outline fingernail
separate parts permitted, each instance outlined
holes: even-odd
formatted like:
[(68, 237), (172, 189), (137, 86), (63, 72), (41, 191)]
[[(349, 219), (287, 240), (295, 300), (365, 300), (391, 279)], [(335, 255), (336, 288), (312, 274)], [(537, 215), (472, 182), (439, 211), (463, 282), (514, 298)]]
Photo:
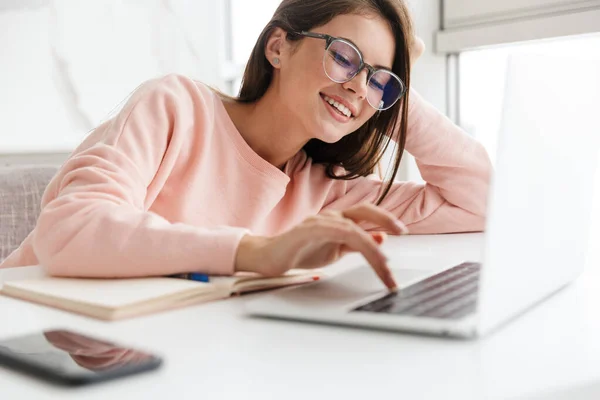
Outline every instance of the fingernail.
[(407, 235), (409, 232), (407, 227), (401, 222), (397, 220), (396, 219), (395, 224), (398, 228), (400, 231), (402, 235)]
[(398, 290), (396, 282), (393, 279), (389, 281), (389, 283), (388, 287), (390, 292), (396, 292)]
[(390, 272), (386, 280), (387, 282), (386, 286), (387, 286), (391, 289), (389, 290), (393, 290), (397, 288), (397, 284), (394, 278), (392, 273)]

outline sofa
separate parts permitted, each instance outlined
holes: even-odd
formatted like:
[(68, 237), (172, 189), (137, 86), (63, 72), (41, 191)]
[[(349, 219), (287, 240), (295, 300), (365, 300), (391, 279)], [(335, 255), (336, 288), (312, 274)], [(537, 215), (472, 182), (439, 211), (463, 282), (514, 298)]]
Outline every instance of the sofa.
[(41, 198), (46, 187), (51, 179), (56, 173), (59, 167), (54, 165), (19, 165), (15, 166), (0, 166), (0, 262), (6, 258), (11, 252), (17, 248), (34, 227), (40, 212)]

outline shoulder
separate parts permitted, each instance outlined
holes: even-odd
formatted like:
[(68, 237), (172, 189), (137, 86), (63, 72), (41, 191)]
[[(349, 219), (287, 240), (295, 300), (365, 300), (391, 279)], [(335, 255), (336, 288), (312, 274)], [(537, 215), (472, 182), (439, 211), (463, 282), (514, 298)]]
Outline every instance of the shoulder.
[(125, 108), (149, 108), (159, 111), (174, 113), (189, 112), (205, 114), (214, 112), (214, 104), (217, 97), (216, 92), (207, 85), (199, 81), (193, 79), (185, 75), (173, 73), (147, 80), (142, 83), (132, 92)]
[(172, 73), (144, 81), (135, 89), (131, 95), (131, 101), (136, 102), (142, 99), (151, 99), (162, 98), (180, 101), (196, 100), (214, 101), (216, 94), (209, 86), (199, 81), (193, 79), (185, 75)]

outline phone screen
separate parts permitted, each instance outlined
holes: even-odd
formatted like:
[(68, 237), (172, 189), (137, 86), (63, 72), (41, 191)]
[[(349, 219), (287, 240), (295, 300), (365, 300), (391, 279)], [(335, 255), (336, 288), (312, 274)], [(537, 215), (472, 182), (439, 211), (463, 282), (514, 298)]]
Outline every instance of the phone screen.
[(68, 330), (48, 330), (42, 332), (0, 341), (0, 363), (4, 363), (52, 378), (64, 381), (68, 383), (80, 383), (91, 382), (156, 368), (161, 364), (161, 359), (147, 352), (137, 350), (94, 338)]

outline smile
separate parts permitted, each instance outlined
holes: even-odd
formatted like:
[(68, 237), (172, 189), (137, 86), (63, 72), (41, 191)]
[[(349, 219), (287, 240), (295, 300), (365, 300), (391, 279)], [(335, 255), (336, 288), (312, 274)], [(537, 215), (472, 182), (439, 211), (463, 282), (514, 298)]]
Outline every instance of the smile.
[(334, 118), (340, 122), (347, 122), (351, 120), (353, 116), (351, 112), (347, 107), (340, 103), (321, 93), (321, 97), (323, 100), (327, 109)]

